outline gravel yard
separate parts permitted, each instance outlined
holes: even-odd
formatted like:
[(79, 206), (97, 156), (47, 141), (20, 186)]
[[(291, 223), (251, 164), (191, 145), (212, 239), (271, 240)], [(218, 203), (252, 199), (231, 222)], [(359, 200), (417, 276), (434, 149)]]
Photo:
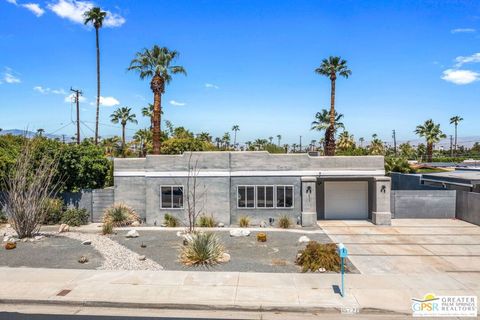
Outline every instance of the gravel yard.
[[(17, 248), (12, 250), (6, 250), (0, 247), (0, 266), (17, 267), (59, 268), (80, 269), (96, 269), (100, 267), (104, 260), (101, 254), (91, 246), (83, 245), (81, 241), (54, 235), (49, 235), (37, 241), (28, 241), (17, 240)], [(89, 262), (82, 264), (77, 261), (82, 255), (88, 257)]]
[[(304, 234), (298, 232), (278, 231), (266, 231), (268, 239), (265, 243), (257, 242), (256, 237), (257, 232), (253, 231), (249, 237), (231, 237), (228, 231), (215, 231), (231, 256), (231, 261), (225, 264), (217, 265), (210, 268), (200, 267), (186, 267), (178, 262), (178, 249), (182, 244), (182, 238), (176, 235), (177, 231), (160, 230), (156, 231), (137, 229), (141, 237), (135, 238), (125, 238), (127, 231), (121, 229), (111, 238), (128, 248), (155, 261), (160, 264), (167, 270), (223, 271), (291, 273), (300, 272), (300, 268), (294, 263), (298, 251), (306, 246), (298, 242), (299, 237)], [(311, 233), (306, 234), (310, 239), (323, 243), (332, 242), (330, 238), (322, 233)], [(351, 272), (356, 272), (355, 268), (350, 264)], [(141, 248), (142, 243), (147, 247)]]

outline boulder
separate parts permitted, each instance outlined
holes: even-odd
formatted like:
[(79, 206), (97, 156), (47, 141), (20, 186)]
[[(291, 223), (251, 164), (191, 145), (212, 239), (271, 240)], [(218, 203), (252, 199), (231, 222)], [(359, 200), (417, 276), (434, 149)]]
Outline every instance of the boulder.
[(233, 237), (241, 237), (248, 236), (250, 235), (250, 231), (245, 229), (233, 229), (231, 230), (230, 231), (230, 236)]
[(145, 255), (141, 255), (137, 258), (141, 261), (145, 261), (146, 260), (146, 256)]
[(16, 248), (16, 242), (12, 241), (9, 240), (5, 245), (5, 249), (7, 250), (11, 250)]
[(323, 268), (320, 268), (319, 267), (318, 272), (323, 273), (327, 272), (326, 271), (326, 269), (322, 267)]
[(58, 233), (69, 232), (70, 230), (70, 226), (67, 224), (61, 224), (59, 228)]
[(140, 226), (140, 222), (138, 221), (134, 221), (131, 225), (132, 227), (136, 227)]
[(306, 243), (310, 242), (310, 240), (307, 236), (303, 235), (305, 236), (301, 236), (298, 240), (299, 243)]
[(92, 241), (90, 240), (84, 240), (82, 243), (82, 245), (91, 245)]
[(88, 262), (89, 261), (87, 257), (85, 256), (81, 256), (78, 261), (79, 263), (83, 264)]
[(221, 222), (217, 224), (217, 226), (223, 228), (225, 226), (224, 223)]
[(223, 253), (221, 258), (220, 258), (218, 262), (221, 263), (225, 263), (229, 262), (231, 258), (230, 254), (226, 253)]
[(139, 233), (134, 229), (127, 232), (129, 233), (126, 234), (126, 238), (135, 238), (139, 237)]

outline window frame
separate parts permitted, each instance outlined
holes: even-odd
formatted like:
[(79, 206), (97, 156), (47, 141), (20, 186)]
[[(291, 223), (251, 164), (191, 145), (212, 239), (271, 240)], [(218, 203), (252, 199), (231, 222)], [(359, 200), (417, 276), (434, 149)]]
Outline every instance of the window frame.
[[(185, 189), (183, 185), (160, 185), (160, 191), (159, 189), (160, 197), (160, 210), (183, 210), (184, 208), (185, 196), (184, 191), (185, 193)], [(173, 198), (173, 188), (181, 188), (182, 192), (182, 202), (181, 207), (176, 208), (176, 207), (172, 206), (174, 205)], [(163, 199), (162, 188), (170, 188), (171, 194), (171, 207), (164, 207), (163, 204)]]
[[(295, 189), (294, 185), (287, 184), (283, 185), (284, 184), (274, 185), (276, 184), (268, 185), (260, 185), (242, 184), (236, 186), (236, 208), (239, 210), (251, 209), (266, 210), (278, 209), (281, 210), (287, 210), (294, 209), (295, 205)], [(266, 202), (266, 187), (273, 187), (273, 201), (274, 205), (271, 207), (258, 207), (258, 187), (265, 187), (264, 192), (265, 200)], [(291, 186), (292, 192), (292, 206), (289, 207), (285, 206), (281, 207), (277, 205), (277, 187), (283, 187), (284, 192), (286, 197), (286, 188)], [(247, 189), (245, 189), (245, 207), (239, 207), (239, 197), (238, 199), (239, 192), (239, 188), (242, 187), (246, 188), (250, 187), (254, 187), (254, 207), (247, 207)]]

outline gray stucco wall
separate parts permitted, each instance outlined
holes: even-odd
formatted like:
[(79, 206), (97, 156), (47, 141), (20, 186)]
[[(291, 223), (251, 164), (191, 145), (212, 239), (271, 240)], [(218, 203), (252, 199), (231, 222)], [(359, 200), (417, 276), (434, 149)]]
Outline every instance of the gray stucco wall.
[(442, 188), (436, 187), (420, 184), (420, 180), (422, 176), (421, 174), (411, 174), (395, 173), (391, 173), (391, 189), (394, 190), (445, 190)]
[(456, 191), (446, 190), (392, 190), (390, 204), (391, 206), (392, 218), (400, 219), (405, 218), (455, 218), (456, 206)]
[(456, 215), (457, 219), (460, 219), (480, 226), (480, 193), (469, 192), (463, 191), (456, 191), (457, 196), (456, 203)]
[(126, 204), (133, 208), (142, 219), (146, 219), (146, 212), (145, 208), (146, 200), (145, 177), (133, 177), (117, 177), (116, 176), (114, 190), (115, 188), (114, 201), (116, 204), (121, 202)]

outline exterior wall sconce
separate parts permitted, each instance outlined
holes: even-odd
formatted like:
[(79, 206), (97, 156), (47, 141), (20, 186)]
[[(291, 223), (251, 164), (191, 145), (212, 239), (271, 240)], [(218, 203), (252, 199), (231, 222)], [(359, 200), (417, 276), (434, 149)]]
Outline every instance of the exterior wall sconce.
[(386, 193), (386, 187), (387, 186), (383, 185), (381, 186), (381, 190), (380, 190), (382, 193)]
[(307, 194), (311, 194), (312, 190), (311, 186), (307, 186), (306, 191)]

